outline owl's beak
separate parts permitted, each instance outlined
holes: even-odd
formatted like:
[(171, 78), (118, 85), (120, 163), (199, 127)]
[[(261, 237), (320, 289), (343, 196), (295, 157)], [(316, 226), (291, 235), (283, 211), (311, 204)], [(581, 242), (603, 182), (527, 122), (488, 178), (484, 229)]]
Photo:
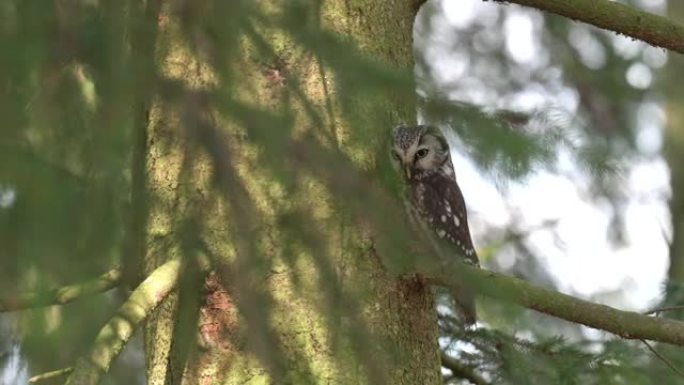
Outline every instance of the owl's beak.
[(410, 180), (411, 178), (411, 166), (409, 165), (405, 165), (404, 169), (407, 180)]

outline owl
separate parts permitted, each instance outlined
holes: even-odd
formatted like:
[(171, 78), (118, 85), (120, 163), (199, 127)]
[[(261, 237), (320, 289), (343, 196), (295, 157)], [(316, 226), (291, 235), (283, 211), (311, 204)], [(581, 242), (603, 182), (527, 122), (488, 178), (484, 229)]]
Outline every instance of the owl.
[[(406, 210), (411, 222), (421, 235), (433, 247), (435, 254), (443, 260), (447, 258), (463, 258), (465, 262), (479, 266), (478, 258), (470, 236), (464, 199), (456, 180), (447, 141), (438, 128), (424, 125), (412, 126), (400, 125), (393, 129), (392, 144), (390, 152), (394, 168), (401, 174), (406, 185), (407, 195), (405, 201)], [(464, 286), (452, 291), (457, 309), (461, 314), (466, 324), (471, 326), (476, 320), (476, 314), (473, 293)]]

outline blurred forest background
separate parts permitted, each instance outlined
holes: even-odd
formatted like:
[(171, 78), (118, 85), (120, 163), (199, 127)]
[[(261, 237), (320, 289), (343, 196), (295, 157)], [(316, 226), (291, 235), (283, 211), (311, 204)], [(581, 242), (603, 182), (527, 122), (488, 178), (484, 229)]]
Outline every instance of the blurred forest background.
[[(7, 0), (0, 4), (0, 252), (0, 294), (3, 298), (27, 291), (41, 291), (94, 278), (115, 266), (127, 266), (131, 285), (64, 305), (0, 313), (0, 384), (23, 384), (36, 374), (72, 366), (89, 348), (96, 335), (149, 267), (125, 261), (135, 247), (142, 209), (153, 213), (158, 198), (169, 211), (185, 212), (192, 204), (145, 192), (143, 207), (133, 198), (148, 187), (138, 185), (136, 148), (150, 139), (139, 131), (140, 119), (163, 121), (145, 101), (196, 106), (178, 113), (203, 156), (211, 160), (214, 174), (222, 174), (220, 143), (193, 113), (207, 104), (217, 107), (217, 121), (238, 121), (251, 129), (230, 131), (244, 151), (237, 156), (259, 166), (259, 173), (239, 165), (212, 183), (231, 187), (247, 174), (245, 185), (275, 202), (312, 175), (331, 178), (329, 200), (309, 222), (295, 209), (266, 223), (283, 229), (289, 253), (306, 248), (305, 234), (330, 210), (346, 226), (363, 216), (376, 231), (388, 233), (383, 250), (398, 257), (394, 270), (403, 271), (414, 263), (400, 240), (404, 234), (377, 202), (398, 189), (388, 166), (386, 147), (391, 125), (412, 119), (440, 126), (450, 139), (457, 176), (468, 206), (472, 233), (484, 267), (596, 302), (642, 312), (657, 306), (684, 305), (684, 207), (684, 90), (680, 78), (684, 68), (682, 57), (617, 34), (529, 8), (472, 0), (431, 0), (422, 6), (413, 29), (415, 76), (389, 68), (356, 49), (356, 41), (320, 27), (314, 15), (323, 7), (293, 0), (281, 14), (252, 7), (249, 2), (170, 2), (171, 13), (178, 21), (177, 36), (188, 42), (189, 52), (210, 58), (187, 71), (203, 72), (188, 84), (180, 85), (182, 77), (154, 60), (174, 55), (175, 41), (155, 41), (155, 26), (170, 22), (136, 3), (92, 0), (41, 2)], [(684, 371), (684, 350), (679, 347), (630, 341), (498, 301), (480, 298), (480, 329), (464, 330), (453, 317), (446, 298), (437, 298), (444, 384), (677, 384), (684, 380), (669, 364)], [(293, 104), (316, 125), (321, 112), (297, 79), (312, 70), (337, 81), (330, 93), (342, 95), (338, 105), (320, 108), (349, 116), (345, 131), (317, 131), (297, 126)], [(114, 384), (146, 384), (143, 334), (138, 331), (103, 382)], [(341, 268), (316, 259), (323, 287), (307, 289), (324, 293), (332, 308), (358, 306), (332, 283)], [(674, 0), (629, 0), (622, 3), (684, 22), (684, 3)], [(292, 56), (310, 54), (325, 65), (302, 64), (301, 71), (290, 70), (293, 59), (271, 54), (289, 43), (271, 31), (282, 31), (299, 44)], [(270, 205), (257, 199), (249, 206), (234, 197), (230, 207), (246, 207), (232, 225), (249, 233), (256, 211), (270, 215)], [(183, 218), (173, 232), (181, 244), (205, 250), (194, 234), (208, 230), (193, 218)], [(269, 110), (254, 108), (231, 97), (231, 91), (267, 87)], [(250, 58), (263, 64), (259, 78), (230, 64), (246, 39), (250, 41)], [(383, 191), (355, 189), (365, 184), (344, 173), (349, 164), (378, 180)], [(200, 167), (181, 167), (193, 182), (210, 184)], [(324, 257), (331, 252), (322, 239), (312, 235), (308, 247)], [(276, 275), (281, 267), (262, 258), (246, 261)], [(209, 84), (217, 88), (206, 100), (187, 95)], [(273, 299), (253, 298), (260, 319)], [(165, 136), (156, 137), (172, 149), (181, 134)], [(164, 227), (165, 220), (151, 216), (147, 225)], [(393, 111), (391, 106), (403, 103), (408, 112)], [(302, 139), (291, 146), (282, 145), (291, 137)], [(324, 144), (299, 151), (314, 140)], [(219, 208), (198, 211), (209, 217)], [(343, 151), (327, 151), (337, 142)], [(681, 317), (684, 313), (670, 312), (662, 316)], [(350, 329), (364, 327), (352, 319)], [(653, 346), (669, 363), (652, 353)], [(42, 383), (63, 383), (64, 377)], [(215, 70), (206, 76), (204, 65)]]

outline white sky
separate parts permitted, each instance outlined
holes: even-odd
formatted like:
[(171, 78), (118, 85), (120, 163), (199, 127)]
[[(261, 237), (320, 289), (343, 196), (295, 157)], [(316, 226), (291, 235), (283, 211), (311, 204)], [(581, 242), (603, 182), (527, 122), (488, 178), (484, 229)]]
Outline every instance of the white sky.
[[(650, 308), (660, 299), (669, 261), (666, 237), (671, 232), (667, 200), (669, 193), (669, 171), (665, 162), (658, 155), (634, 165), (622, 179), (626, 196), (631, 197), (625, 209), (627, 245), (620, 248), (612, 247), (606, 237), (610, 219), (609, 210), (581, 199), (586, 187), (580, 172), (570, 161), (562, 162), (560, 167), (579, 177), (575, 179), (540, 171), (524, 181), (510, 184), (504, 196), (492, 182), (483, 178), (472, 162), (458, 153), (453, 153), (453, 159), (460, 185), (468, 202), (472, 231), (477, 243), (478, 231), (485, 231), (485, 224), (504, 226), (511, 218), (511, 208), (522, 214), (523, 222), (531, 227), (550, 219), (558, 220), (557, 233), (564, 244), (560, 248), (550, 231), (539, 231), (527, 238), (542, 258), (541, 263), (553, 275), (561, 291), (587, 298), (597, 295), (600, 301), (613, 306), (635, 310)], [(448, 31), (439, 28), (440, 20), (433, 21), (435, 44), (427, 48), (428, 60), (435, 64), (437, 80), (445, 84), (457, 84), (468, 69), (468, 58), (453, 56), (453, 40), (459, 37), (454, 31), (475, 21), (486, 24), (486, 19), (492, 15), (489, 8), (503, 5), (479, 0), (441, 0), (442, 22), (448, 23)], [(547, 63), (541, 51), (535, 13), (515, 7), (504, 20), (505, 46), (508, 55), (517, 62), (536, 68)], [(648, 88), (652, 80), (652, 70), (665, 64), (666, 56), (662, 51), (644, 47), (639, 43), (615, 36), (614, 45), (621, 55), (632, 58), (642, 53), (643, 61), (630, 67), (625, 74), (628, 83), (636, 88)], [(643, 107), (639, 112), (641, 127), (637, 141), (643, 152), (657, 155), (662, 144), (662, 131), (665, 117), (661, 108), (654, 104)], [(545, 108), (552, 104), (573, 112), (577, 102), (571, 90), (559, 90), (552, 95), (540, 90), (527, 90), (510, 103), (524, 109)], [(598, 68), (606, 58), (601, 46), (579, 28), (571, 34), (571, 44), (582, 46), (581, 60), (591, 68)], [(486, 89), (468, 93), (466, 100), (490, 106)], [(663, 6), (663, 0), (642, 0), (651, 10), (660, 11)], [(621, 295), (600, 295), (617, 292)]]

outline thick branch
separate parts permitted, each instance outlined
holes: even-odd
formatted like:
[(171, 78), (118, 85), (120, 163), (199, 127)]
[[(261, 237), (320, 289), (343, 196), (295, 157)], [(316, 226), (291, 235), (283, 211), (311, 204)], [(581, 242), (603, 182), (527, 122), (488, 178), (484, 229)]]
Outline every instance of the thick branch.
[(684, 54), (684, 25), (661, 16), (641, 11), (636, 8), (614, 1), (602, 0), (494, 0), (502, 2), (514, 3), (553, 13), (592, 25), (643, 41), (651, 45), (660, 47)]
[(15, 295), (11, 295), (5, 298), (0, 298), (0, 312), (4, 312), (44, 306), (65, 304), (71, 302), (84, 296), (107, 291), (119, 285), (121, 281), (121, 273), (119, 269), (113, 269), (93, 280), (71, 285), (65, 286), (45, 292), (39, 292), (23, 293)]
[(449, 287), (458, 287), (459, 282), (467, 281), (481, 294), (495, 298), (516, 303), (531, 309), (566, 320), (609, 332), (627, 339), (639, 339), (663, 342), (684, 346), (684, 322), (662, 318), (650, 317), (636, 312), (624, 311), (580, 299), (548, 289), (535, 286), (523, 280), (503, 275), (461, 263), (456, 263), (452, 266), (443, 268), (440, 272), (433, 274), (439, 284)]
[(86, 357), (78, 360), (72, 373), (66, 381), (66, 385), (94, 385), (98, 383), (102, 375), (108, 371), (111, 364), (121, 351), (123, 347), (137, 328), (175, 287), (177, 283), (181, 264), (178, 259), (173, 259), (156, 269), (134, 290), (130, 296), (117, 312), (101, 330), (96, 338), (91, 351)]

